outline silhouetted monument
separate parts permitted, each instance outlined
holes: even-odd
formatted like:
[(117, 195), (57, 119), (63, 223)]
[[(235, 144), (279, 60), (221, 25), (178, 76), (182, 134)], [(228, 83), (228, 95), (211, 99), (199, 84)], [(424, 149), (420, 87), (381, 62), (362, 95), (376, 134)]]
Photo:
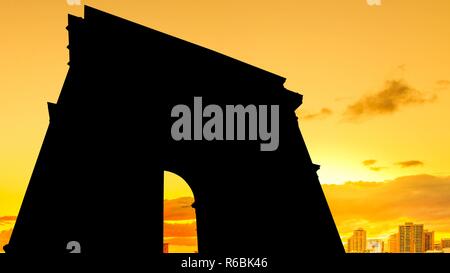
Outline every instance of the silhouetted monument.
[[(300, 131), (295, 111), (302, 104), (302, 96), (283, 88), (284, 78), (213, 51), (86, 6), (84, 19), (69, 15), (69, 33), (70, 67), (57, 103), (48, 103), (50, 123), (23, 202), (7, 252), (11, 254), (56, 254), (69, 252), (66, 248), (68, 241), (78, 241), (85, 255), (132, 255), (145, 253), (148, 259), (162, 257), (163, 211), (163, 170), (174, 172), (186, 180), (194, 192), (197, 221), (199, 253), (207, 255), (288, 256), (286, 263), (297, 263), (299, 255), (332, 255), (344, 253), (342, 245), (316, 174), (318, 167), (312, 163)], [(270, 152), (260, 152), (260, 141), (174, 141), (170, 134), (172, 124), (171, 109), (178, 104), (192, 105), (194, 96), (202, 97), (204, 104), (280, 105), (280, 136), (278, 149)], [(290, 254), (291, 245), (297, 251)]]

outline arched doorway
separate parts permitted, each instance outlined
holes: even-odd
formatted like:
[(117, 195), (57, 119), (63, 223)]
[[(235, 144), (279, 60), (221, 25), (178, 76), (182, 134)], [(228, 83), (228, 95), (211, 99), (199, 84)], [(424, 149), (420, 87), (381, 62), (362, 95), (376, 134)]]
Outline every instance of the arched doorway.
[(191, 206), (194, 202), (194, 196), (191, 189), (184, 179), (178, 175), (168, 171), (164, 171), (164, 217), (163, 240), (163, 253), (198, 253), (198, 248), (197, 237), (196, 218), (195, 209)]

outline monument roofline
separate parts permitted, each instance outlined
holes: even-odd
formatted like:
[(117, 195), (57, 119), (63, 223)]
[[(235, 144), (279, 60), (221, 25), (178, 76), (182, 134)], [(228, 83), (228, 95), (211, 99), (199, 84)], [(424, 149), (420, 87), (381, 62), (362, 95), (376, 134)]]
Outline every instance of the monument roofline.
[[(69, 31), (73, 24), (82, 21), (88, 24), (93, 23), (96, 25), (102, 25), (109, 27), (111, 20), (115, 20), (120, 21), (121, 24), (126, 23), (133, 27), (142, 29), (148, 32), (162, 36), (167, 39), (169, 39), (173, 42), (188, 44), (193, 48), (199, 50), (208, 52), (217, 56), (219, 56), (228, 62), (241, 65), (247, 67), (245, 68), (250, 69), (255, 73), (260, 73), (262, 77), (267, 77), (273, 80), (277, 84), (284, 85), (286, 78), (239, 60), (228, 56), (224, 54), (176, 37), (162, 32), (117, 16), (110, 14), (89, 6), (85, 5), (84, 8), (84, 19), (73, 15), (69, 15), (69, 24), (67, 28)], [(103, 24), (107, 22), (109, 24)]]

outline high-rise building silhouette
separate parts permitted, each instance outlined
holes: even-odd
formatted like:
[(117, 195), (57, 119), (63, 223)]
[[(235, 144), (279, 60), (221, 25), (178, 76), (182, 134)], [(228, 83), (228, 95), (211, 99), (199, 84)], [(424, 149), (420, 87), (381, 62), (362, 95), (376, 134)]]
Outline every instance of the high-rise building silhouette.
[(400, 225), (399, 228), (399, 252), (404, 253), (413, 253), (414, 251), (413, 240), (414, 242), (413, 229), (413, 223), (407, 223), (404, 225)]
[(399, 251), (399, 234), (397, 233), (390, 235), (388, 239), (388, 252), (393, 253), (398, 253)]
[(347, 252), (352, 253), (362, 253), (366, 252), (366, 245), (367, 241), (366, 232), (364, 229), (360, 228), (358, 229), (353, 231), (353, 234), (348, 240)]
[(414, 241), (415, 253), (421, 253), (425, 252), (425, 244), (424, 229), (423, 224), (415, 224), (414, 227)]
[(412, 222), (408, 222), (403, 225), (399, 225), (399, 253), (420, 253), (424, 252), (425, 246), (424, 241), (424, 237), (423, 224), (413, 224)]
[(425, 252), (429, 250), (434, 250), (434, 231), (430, 231), (426, 230), (424, 232), (424, 250)]

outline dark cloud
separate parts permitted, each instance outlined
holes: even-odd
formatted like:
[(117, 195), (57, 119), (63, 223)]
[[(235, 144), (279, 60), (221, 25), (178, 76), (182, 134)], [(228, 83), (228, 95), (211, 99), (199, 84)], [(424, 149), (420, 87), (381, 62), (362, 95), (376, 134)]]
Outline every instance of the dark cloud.
[(368, 159), (370, 160), (366, 160), (362, 161), (362, 164), (365, 166), (369, 166), (374, 165), (377, 161), (378, 160)]
[(401, 80), (393, 80), (389, 81), (386, 81), (384, 88), (378, 92), (374, 94), (364, 96), (354, 103), (348, 106), (343, 115), (346, 120), (352, 121), (371, 116), (387, 114), (391, 114), (397, 111), (401, 108), (408, 105), (418, 105), (434, 101), (436, 97), (434, 96), (428, 97), (426, 94), (411, 87), (405, 82)]
[(327, 108), (322, 108), (319, 112), (312, 114), (310, 114), (303, 116), (303, 119), (308, 120), (323, 118), (329, 117), (333, 113), (331, 109)]
[(188, 220), (195, 219), (195, 211), (192, 207), (194, 200), (192, 197), (183, 197), (169, 200), (164, 200), (164, 220)]
[(395, 163), (396, 165), (400, 165), (403, 168), (419, 166), (423, 166), (425, 164), (421, 161), (417, 160), (411, 160), (409, 161), (404, 161)]

